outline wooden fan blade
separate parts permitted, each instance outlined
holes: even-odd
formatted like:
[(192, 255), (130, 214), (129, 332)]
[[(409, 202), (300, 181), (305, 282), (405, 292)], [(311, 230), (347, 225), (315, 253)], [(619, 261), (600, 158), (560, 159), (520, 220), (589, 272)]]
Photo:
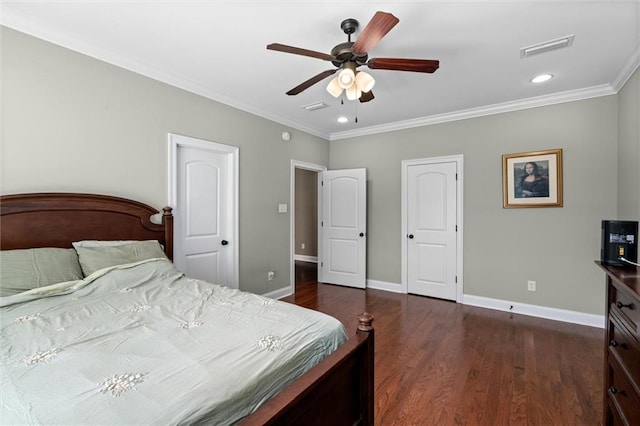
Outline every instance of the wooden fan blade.
[(375, 97), (372, 91), (368, 91), (370, 92), (363, 92), (359, 100), (362, 103), (368, 102), (374, 99)]
[(416, 72), (429, 73), (435, 72), (439, 67), (439, 60), (410, 59), (393, 58), (372, 58), (367, 62), (367, 66), (372, 69), (379, 69)]
[(335, 73), (338, 69), (337, 68), (322, 72), (311, 78), (302, 83), (294, 88), (285, 93), (288, 95), (297, 95), (311, 86), (319, 82), (329, 76)]
[(399, 21), (399, 19), (393, 15), (389, 13), (378, 11), (363, 30), (352, 47), (352, 52), (356, 55), (362, 55), (368, 53)]
[(320, 52), (315, 51), (282, 44), (276, 43), (268, 44), (266, 49), (305, 56), (316, 58), (328, 61), (332, 61), (334, 58), (330, 55)]

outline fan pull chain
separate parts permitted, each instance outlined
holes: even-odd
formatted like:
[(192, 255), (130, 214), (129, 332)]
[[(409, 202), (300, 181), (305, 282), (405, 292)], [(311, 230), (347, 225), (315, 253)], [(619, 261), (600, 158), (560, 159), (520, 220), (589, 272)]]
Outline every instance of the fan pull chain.
[(358, 123), (358, 108), (359, 100), (358, 98), (355, 102), (355, 123)]

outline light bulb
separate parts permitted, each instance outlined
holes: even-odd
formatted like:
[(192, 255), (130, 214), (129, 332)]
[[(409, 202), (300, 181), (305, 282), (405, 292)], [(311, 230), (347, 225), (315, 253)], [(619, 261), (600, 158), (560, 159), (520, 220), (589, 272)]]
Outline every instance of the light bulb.
[(353, 70), (349, 68), (345, 68), (339, 73), (338, 78), (338, 83), (343, 89), (347, 89), (354, 85), (355, 79), (355, 74)]

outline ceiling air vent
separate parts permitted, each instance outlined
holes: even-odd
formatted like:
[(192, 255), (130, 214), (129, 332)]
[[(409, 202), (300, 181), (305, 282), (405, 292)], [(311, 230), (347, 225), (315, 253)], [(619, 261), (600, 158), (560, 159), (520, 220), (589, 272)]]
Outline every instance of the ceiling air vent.
[(328, 105), (320, 101), (321, 102), (316, 102), (302, 107), (306, 110), (309, 111), (313, 111), (321, 109), (328, 107)]
[(572, 45), (574, 40), (574, 34), (567, 36), (548, 41), (530, 46), (526, 47), (520, 49), (520, 57), (523, 58), (563, 48), (568, 47)]

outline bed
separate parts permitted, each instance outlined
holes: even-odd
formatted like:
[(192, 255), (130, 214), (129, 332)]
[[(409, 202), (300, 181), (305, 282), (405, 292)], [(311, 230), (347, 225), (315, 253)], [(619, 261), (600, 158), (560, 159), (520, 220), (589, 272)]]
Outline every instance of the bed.
[[(5, 254), (40, 248), (75, 249), (80, 261), (83, 277), (0, 297), (3, 422), (40, 423), (237, 424), (373, 425), (373, 381), (374, 335), (371, 315), (358, 314), (356, 330), (345, 342), (344, 327), (331, 317), (282, 302), (184, 277), (171, 263), (173, 248), (173, 219), (170, 207), (159, 212), (143, 203), (112, 196), (89, 194), (43, 193), (0, 196), (0, 246)], [(104, 253), (117, 258), (124, 249), (146, 256), (127, 263), (103, 267)], [(73, 242), (118, 242), (117, 246), (75, 246)], [(77, 405), (66, 407), (70, 399)], [(66, 390), (69, 396), (57, 395)], [(224, 359), (224, 365), (213, 360)]]

